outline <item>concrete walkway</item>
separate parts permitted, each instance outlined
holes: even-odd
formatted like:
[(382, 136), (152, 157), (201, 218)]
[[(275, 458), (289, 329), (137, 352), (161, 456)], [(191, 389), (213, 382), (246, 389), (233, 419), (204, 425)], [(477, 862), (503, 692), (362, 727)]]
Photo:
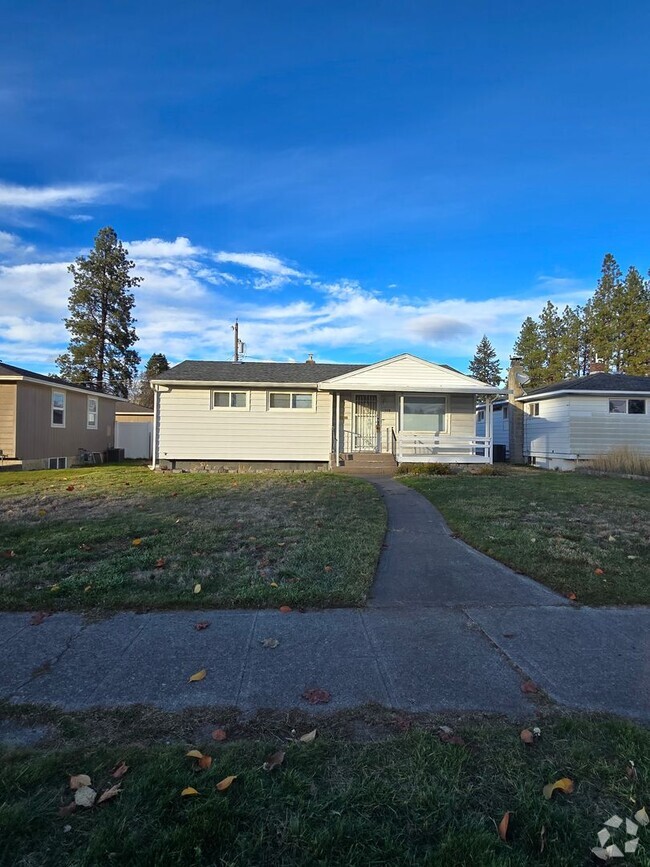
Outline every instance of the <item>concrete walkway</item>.
[[(486, 711), (530, 718), (536, 703), (521, 691), (522, 681), (531, 677), (558, 704), (572, 708), (610, 712), (650, 721), (650, 609), (591, 609), (575, 605), (480, 554), (452, 537), (437, 511), (422, 496), (389, 479), (373, 480), (385, 498), (389, 513), (388, 533), (369, 607), (363, 610), (349, 609), (283, 614), (277, 611), (209, 611), (119, 614), (100, 622), (85, 622), (81, 615), (58, 613), (31, 627), (29, 614), (0, 614), (0, 698), (16, 703), (48, 703), (67, 709), (149, 703), (171, 711), (193, 706), (236, 706), (249, 713), (261, 708), (309, 707), (300, 696), (306, 689), (323, 688), (332, 694), (330, 703), (312, 709), (329, 712), (373, 702), (409, 711)], [(205, 667), (208, 676), (200, 682), (188, 683), (189, 675)], [(277, 648), (263, 647), (264, 638), (278, 639)], [(209, 628), (197, 632), (195, 622), (209, 620)]]

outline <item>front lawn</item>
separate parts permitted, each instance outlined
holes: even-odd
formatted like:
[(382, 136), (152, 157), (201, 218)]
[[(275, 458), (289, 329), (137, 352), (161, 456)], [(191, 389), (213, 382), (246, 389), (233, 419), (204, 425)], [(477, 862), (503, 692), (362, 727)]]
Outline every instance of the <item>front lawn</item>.
[[(613, 814), (629, 820), (650, 800), (650, 734), (632, 723), (584, 718), (541, 717), (526, 724), (541, 727), (541, 736), (531, 747), (521, 743), (520, 725), (502, 721), (452, 721), (455, 730), (440, 737), (439, 721), (383, 711), (373, 730), (382, 740), (357, 742), (337, 733), (336, 720), (319, 719), (320, 736), (308, 744), (296, 740), (315, 726), (312, 720), (288, 718), (260, 726), (264, 733), (251, 737), (228, 726), (226, 741), (220, 744), (209, 738), (149, 744), (136, 731), (136, 744), (127, 740), (107, 746), (74, 745), (52, 750), (4, 750), (0, 767), (0, 863), (75, 867), (101, 864), (176, 865), (351, 865), (439, 865), (445, 867), (550, 865), (558, 867), (593, 863), (590, 852), (603, 825)], [(69, 777), (86, 773), (99, 793), (118, 783), (121, 791), (103, 804), (60, 815), (59, 810), (73, 800)], [(638, 827), (639, 850), (624, 863), (649, 865), (650, 827)], [(574, 791), (544, 798), (543, 786), (563, 778), (571, 779)], [(210, 769), (198, 770), (196, 759), (185, 756), (192, 747), (213, 758)], [(287, 754), (277, 769), (265, 772), (261, 764), (279, 749)], [(511, 812), (506, 840), (501, 840), (496, 829), (506, 812)], [(628, 839), (623, 828), (611, 832), (621, 850)], [(117, 781), (109, 772), (124, 761), (129, 770)], [(237, 776), (228, 789), (218, 791), (215, 784), (229, 776)], [(189, 786), (199, 794), (180, 795)]]
[(89, 609), (96, 608), (333, 606), (362, 604), (372, 581), (385, 530), (385, 511), (380, 498), (369, 483), (328, 473), (224, 475), (154, 473), (144, 466), (108, 466), (72, 470), (0, 473), (0, 607), (6, 609)]
[(440, 510), (454, 532), (471, 545), (517, 570), (582, 603), (591, 605), (650, 604), (650, 485), (646, 482), (511, 467), (502, 475), (484, 476), (465, 473), (449, 476), (404, 476), (399, 479), (424, 495)]

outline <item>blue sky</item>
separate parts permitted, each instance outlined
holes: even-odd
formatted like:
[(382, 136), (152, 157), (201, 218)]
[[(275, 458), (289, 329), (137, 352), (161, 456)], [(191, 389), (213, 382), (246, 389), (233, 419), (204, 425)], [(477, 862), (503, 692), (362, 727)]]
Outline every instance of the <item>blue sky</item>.
[(137, 292), (138, 348), (144, 358), (160, 350), (173, 360), (229, 357), (232, 323), (238, 315), (250, 359), (303, 360), (310, 351), (319, 360), (374, 361), (405, 350), (464, 369), (484, 331), (505, 361), (525, 315), (536, 315), (548, 297), (560, 305), (580, 303), (591, 293), (604, 252), (648, 270), (648, 166), (650, 63), (647, 47), (650, 7), (646, 2), (383, 2), (220, 2), (19, 3), (0, 0), (3, 24), (0, 45), (0, 359), (46, 371), (68, 340), (63, 324), (70, 282), (65, 265), (89, 247), (98, 228), (111, 224), (126, 243), (144, 281)]

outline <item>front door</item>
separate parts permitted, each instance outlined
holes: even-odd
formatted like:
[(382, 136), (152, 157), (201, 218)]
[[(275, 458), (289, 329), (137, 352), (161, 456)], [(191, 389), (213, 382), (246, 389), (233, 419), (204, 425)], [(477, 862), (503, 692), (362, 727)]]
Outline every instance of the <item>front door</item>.
[(377, 452), (379, 448), (378, 406), (377, 395), (367, 394), (355, 395), (354, 434), (354, 450)]

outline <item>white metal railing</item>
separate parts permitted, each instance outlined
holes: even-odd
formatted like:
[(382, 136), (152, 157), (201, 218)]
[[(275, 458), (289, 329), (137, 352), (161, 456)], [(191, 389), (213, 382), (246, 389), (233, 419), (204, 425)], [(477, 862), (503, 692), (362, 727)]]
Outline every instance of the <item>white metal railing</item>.
[(492, 437), (467, 437), (449, 436), (438, 434), (399, 432), (397, 436), (397, 462), (430, 462), (453, 463), (492, 463)]

